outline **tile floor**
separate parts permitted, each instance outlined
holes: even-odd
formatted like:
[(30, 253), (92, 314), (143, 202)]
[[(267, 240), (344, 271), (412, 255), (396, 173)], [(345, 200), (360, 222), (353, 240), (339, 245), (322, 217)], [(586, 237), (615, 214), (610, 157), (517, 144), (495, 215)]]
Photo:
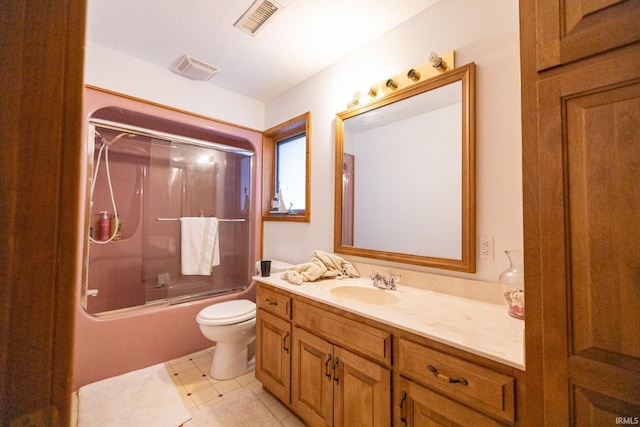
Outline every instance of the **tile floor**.
[[(231, 380), (215, 380), (208, 375), (214, 348), (210, 348), (199, 352), (166, 362), (165, 366), (172, 377), (175, 385), (183, 399), (185, 407), (193, 414), (216, 401), (222, 395), (243, 387), (255, 393), (258, 398), (281, 423), (285, 427), (304, 427), (304, 423), (276, 398), (262, 389), (262, 384), (256, 380), (253, 372)], [(73, 402), (72, 427), (77, 427), (77, 393), (74, 393)]]

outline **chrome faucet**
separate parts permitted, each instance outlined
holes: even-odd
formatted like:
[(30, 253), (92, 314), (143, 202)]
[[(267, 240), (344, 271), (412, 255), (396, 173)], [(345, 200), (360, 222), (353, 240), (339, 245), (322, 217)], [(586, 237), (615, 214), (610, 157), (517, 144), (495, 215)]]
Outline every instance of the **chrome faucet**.
[(396, 289), (396, 284), (400, 281), (401, 275), (390, 275), (388, 279), (386, 279), (382, 276), (380, 276), (377, 272), (373, 271), (371, 273), (371, 278), (373, 281), (373, 286), (381, 289), (394, 290)]

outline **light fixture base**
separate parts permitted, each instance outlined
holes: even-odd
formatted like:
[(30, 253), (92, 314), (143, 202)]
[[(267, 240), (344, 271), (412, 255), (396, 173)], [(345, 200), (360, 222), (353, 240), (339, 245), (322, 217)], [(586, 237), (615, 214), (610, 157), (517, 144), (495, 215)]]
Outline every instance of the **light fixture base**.
[[(441, 74), (446, 71), (455, 69), (455, 51), (451, 50), (441, 55), (442, 63), (447, 65), (445, 70), (443, 65), (438, 68), (434, 67), (433, 63), (429, 60), (422, 63), (407, 72), (403, 72), (381, 82), (371, 85), (368, 92), (364, 91), (356, 93), (351, 101), (347, 104), (347, 108), (364, 105), (374, 100), (382, 98), (390, 93), (407, 87), (419, 82)], [(392, 85), (387, 83), (392, 81)]]

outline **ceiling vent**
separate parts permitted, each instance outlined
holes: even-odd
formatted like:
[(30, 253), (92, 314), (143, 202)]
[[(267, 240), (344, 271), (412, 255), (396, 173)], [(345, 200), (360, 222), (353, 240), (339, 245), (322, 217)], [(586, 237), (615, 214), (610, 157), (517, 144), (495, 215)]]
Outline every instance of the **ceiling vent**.
[(256, 0), (244, 14), (238, 19), (234, 25), (237, 28), (253, 36), (254, 36), (283, 9), (283, 6), (276, 2), (271, 0)]
[(204, 81), (207, 80), (217, 73), (220, 69), (216, 67), (184, 54), (175, 64), (171, 71), (173, 71), (188, 78), (195, 80), (200, 80)]

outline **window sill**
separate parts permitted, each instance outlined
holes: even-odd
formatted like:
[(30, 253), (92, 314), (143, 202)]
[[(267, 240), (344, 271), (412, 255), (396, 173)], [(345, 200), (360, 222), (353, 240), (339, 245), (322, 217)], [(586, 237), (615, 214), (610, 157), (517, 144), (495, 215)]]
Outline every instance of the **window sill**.
[(289, 213), (267, 213), (262, 216), (263, 221), (282, 221), (303, 222), (310, 222), (310, 216), (303, 212)]

